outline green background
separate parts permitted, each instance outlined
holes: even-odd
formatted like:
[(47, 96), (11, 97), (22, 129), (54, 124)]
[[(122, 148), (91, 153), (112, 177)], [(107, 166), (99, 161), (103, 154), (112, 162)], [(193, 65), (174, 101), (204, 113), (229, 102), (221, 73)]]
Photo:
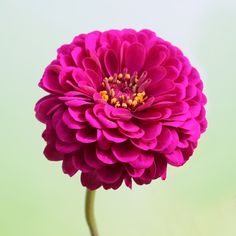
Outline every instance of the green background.
[(131, 235), (164, 236), (211, 236), (236, 236), (236, 164), (235, 149), (236, 131), (235, 127), (236, 113), (236, 49), (235, 45), (236, 39), (236, 4), (234, 0), (217, 1), (205, 0), (166, 1), (134, 0), (126, 2), (125, 0), (113, 1), (104, 0), (94, 1), (52, 1), (48, 0), (34, 1), (0, 0), (0, 89), (0, 146), (0, 236), (85, 236), (89, 234), (84, 217), (84, 203), (85, 189), (80, 185), (79, 175), (70, 178), (61, 172), (61, 163), (53, 163), (46, 160), (42, 153), (45, 144), (41, 137), (44, 126), (35, 120), (33, 108), (35, 103), (44, 93), (36, 86), (45, 67), (56, 55), (56, 48), (66, 42), (70, 42), (75, 35), (97, 29), (102, 29), (132, 27), (137, 29), (150, 28), (154, 30), (162, 37), (180, 47), (200, 71), (205, 84), (205, 92), (208, 98), (207, 113), (209, 124), (207, 132), (203, 135), (191, 160), (182, 168), (169, 167), (167, 181), (158, 180), (147, 186), (134, 186), (132, 191), (124, 187), (116, 191), (105, 191), (101, 189), (97, 192), (96, 207), (96, 214), (101, 236)]

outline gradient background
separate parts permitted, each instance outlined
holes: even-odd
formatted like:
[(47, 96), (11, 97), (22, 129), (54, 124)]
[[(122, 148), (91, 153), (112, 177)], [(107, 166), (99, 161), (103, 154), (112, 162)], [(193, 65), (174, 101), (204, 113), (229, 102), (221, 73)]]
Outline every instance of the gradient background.
[(89, 235), (84, 216), (84, 202), (85, 190), (80, 184), (79, 175), (70, 178), (61, 172), (61, 163), (53, 163), (46, 160), (42, 153), (45, 144), (41, 137), (44, 126), (35, 120), (33, 108), (35, 103), (44, 93), (36, 86), (46, 65), (56, 56), (56, 48), (66, 42), (70, 42), (75, 35), (96, 29), (103, 30), (114, 28), (132, 27), (137, 29), (150, 28), (154, 30), (162, 37), (180, 47), (200, 71), (205, 84), (205, 92), (208, 98), (208, 114), (209, 128), (202, 137), (198, 148), (189, 162), (182, 168), (169, 168), (167, 181), (155, 181), (147, 186), (134, 186), (132, 191), (124, 187), (116, 191), (105, 191), (101, 189), (97, 192), (96, 207), (96, 214), (101, 236), (131, 235), (140, 236), (236, 236), (236, 164), (235, 149), (236, 131), (235, 127), (236, 113), (236, 46), (236, 2), (228, 0), (221, 1), (201, 0), (166, 1), (162, 0), (128, 1), (123, 0), (115, 1), (102, 0), (96, 1), (51, 1), (47, 0), (35, 1), (0, 0), (0, 58), (1, 62), (0, 89), (0, 146), (1, 159), (0, 176), (0, 236), (85, 236)]

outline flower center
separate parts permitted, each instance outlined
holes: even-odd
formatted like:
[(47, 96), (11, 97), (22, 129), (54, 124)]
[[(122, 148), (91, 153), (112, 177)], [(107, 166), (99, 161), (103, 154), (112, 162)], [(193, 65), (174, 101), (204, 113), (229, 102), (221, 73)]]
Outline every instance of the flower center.
[(126, 108), (130, 110), (135, 110), (136, 107), (145, 103), (145, 100), (148, 98), (144, 90), (147, 86), (141, 86), (146, 84), (142, 82), (144, 82), (148, 73), (144, 72), (139, 78), (137, 71), (131, 76), (128, 72), (127, 74), (127, 70), (124, 70), (123, 73), (117, 74), (112, 75), (114, 76), (106, 77), (104, 78), (102, 84), (103, 88), (100, 92), (100, 94), (103, 100), (112, 105), (115, 107), (119, 107)]

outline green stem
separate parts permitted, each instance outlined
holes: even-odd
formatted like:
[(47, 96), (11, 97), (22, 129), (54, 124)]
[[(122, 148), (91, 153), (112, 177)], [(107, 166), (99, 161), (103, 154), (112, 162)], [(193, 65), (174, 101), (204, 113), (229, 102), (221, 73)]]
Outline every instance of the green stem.
[(86, 194), (85, 211), (86, 219), (88, 226), (90, 230), (91, 236), (98, 236), (98, 232), (95, 219), (94, 212), (94, 207), (95, 193), (96, 193), (95, 191), (91, 191), (87, 189)]

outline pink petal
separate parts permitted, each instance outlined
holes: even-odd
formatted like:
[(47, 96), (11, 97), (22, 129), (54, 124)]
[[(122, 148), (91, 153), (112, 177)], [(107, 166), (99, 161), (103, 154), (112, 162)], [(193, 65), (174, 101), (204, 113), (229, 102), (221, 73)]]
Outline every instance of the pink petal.
[(166, 157), (165, 156), (160, 154), (156, 154), (155, 157), (155, 161), (156, 171), (154, 179), (155, 177), (155, 179), (161, 177), (163, 181), (166, 177), (167, 163)]
[(58, 139), (59, 140), (57, 140), (55, 145), (57, 150), (62, 153), (71, 153), (80, 149), (81, 147), (81, 143), (76, 142), (72, 143), (65, 143)]
[(97, 116), (99, 120), (100, 123), (106, 128), (117, 128), (117, 124), (106, 117), (105, 113), (101, 112), (97, 115)]
[(109, 75), (113, 76), (116, 73), (118, 73), (118, 60), (114, 51), (112, 50), (108, 50), (105, 54), (104, 61), (107, 71), (109, 74)]
[(61, 104), (61, 102), (55, 97), (51, 95), (49, 95), (44, 97), (38, 101), (35, 107), (36, 115), (37, 119), (42, 122), (45, 123), (49, 117), (51, 113), (57, 109)]
[(157, 120), (161, 118), (162, 116), (162, 114), (157, 110), (146, 109), (145, 111), (139, 112), (135, 112), (133, 113), (133, 117), (134, 117), (141, 120)]
[(97, 133), (96, 129), (90, 128), (84, 128), (86, 129), (81, 129), (76, 132), (76, 139), (81, 142), (84, 143), (91, 143), (96, 141), (97, 139)]
[(118, 129), (106, 129), (102, 131), (104, 132), (103, 133), (106, 139), (113, 142), (117, 143), (121, 143), (127, 140), (128, 138), (117, 130)]
[(124, 179), (126, 186), (130, 188), (131, 190), (132, 188), (132, 178), (128, 175), (126, 175)]
[(82, 172), (81, 177), (81, 181), (82, 185), (86, 187), (90, 190), (95, 190), (99, 188), (102, 184), (98, 176), (95, 172), (91, 172), (87, 173)]
[(141, 129), (140, 129), (136, 132), (131, 132), (125, 131), (121, 129), (120, 128), (120, 132), (126, 136), (130, 138), (138, 139), (143, 137), (144, 135), (144, 131)]
[(61, 70), (61, 66), (57, 65), (49, 65), (46, 69), (44, 73), (43, 77), (41, 81), (42, 85), (47, 91), (58, 94), (62, 94), (63, 92), (63, 90), (59, 83), (58, 78), (59, 74)]
[(156, 138), (151, 140), (136, 139), (132, 139), (131, 142), (137, 147), (143, 150), (151, 150), (155, 148), (156, 144), (157, 143)]
[(190, 84), (190, 85), (187, 86), (186, 90), (186, 94), (185, 101), (189, 100), (196, 96), (197, 92), (197, 90), (196, 86)]
[(105, 150), (109, 149), (111, 145), (111, 141), (107, 140), (104, 135), (102, 131), (98, 129), (97, 132), (97, 141), (98, 147), (104, 150)]
[(152, 84), (156, 84), (157, 83), (165, 77), (167, 73), (165, 67), (161, 66), (157, 67), (154, 67), (150, 69), (148, 69), (148, 77), (152, 80)]
[(64, 123), (69, 127), (67, 128), (74, 129), (82, 129), (88, 127), (88, 123), (86, 122), (81, 122), (75, 121), (69, 113), (68, 110), (66, 110), (63, 115), (62, 119)]
[(105, 190), (110, 189), (111, 189), (111, 188), (115, 190), (119, 188), (122, 184), (123, 180), (123, 175), (121, 175), (121, 176), (116, 182), (112, 183), (105, 183), (104, 181), (103, 186)]
[(97, 169), (103, 167), (105, 164), (97, 158), (96, 152), (96, 148), (95, 144), (92, 144), (84, 146), (84, 161), (91, 167)]
[(71, 53), (73, 59), (76, 65), (81, 67), (82, 65), (82, 61), (85, 56), (85, 54), (84, 50), (80, 47), (77, 47), (73, 49)]
[(175, 86), (173, 81), (168, 79), (164, 79), (158, 82), (159, 83), (152, 84), (148, 87), (146, 91), (148, 95), (159, 96), (163, 94), (169, 93), (170, 91), (174, 89)]
[(90, 172), (94, 169), (92, 168), (86, 163), (84, 159), (84, 155), (83, 151), (80, 150), (80, 151), (73, 154), (72, 156), (73, 160), (73, 164), (75, 167), (77, 169), (83, 172)]
[(121, 144), (114, 144), (112, 147), (112, 151), (114, 155), (119, 161), (127, 163), (128, 162), (135, 161), (138, 157), (140, 154), (140, 150), (133, 145), (129, 142), (125, 142)]
[(73, 59), (71, 55), (61, 55), (60, 54), (59, 59), (61, 66), (65, 68), (65, 67), (74, 66), (75, 66), (75, 64)]
[(176, 102), (175, 104), (170, 107), (171, 111), (172, 111), (172, 115), (176, 115), (174, 116), (179, 115), (186, 114), (189, 109), (189, 105), (185, 102)]
[(136, 178), (142, 176), (145, 170), (146, 169), (136, 169), (128, 165), (125, 166), (127, 172), (131, 177)]
[(164, 127), (163, 127), (161, 132), (159, 136), (157, 138), (157, 144), (155, 148), (156, 151), (162, 151), (166, 148), (167, 148), (170, 143), (172, 139), (171, 134), (172, 136), (172, 134), (168, 128)]
[(101, 87), (101, 85), (102, 81), (100, 76), (94, 71), (89, 69), (87, 69), (86, 72), (88, 76), (92, 82), (94, 88), (97, 89)]
[(71, 115), (73, 119), (79, 122), (85, 122), (87, 121), (85, 117), (85, 113), (86, 109), (84, 107), (84, 109), (81, 107), (69, 107), (68, 110), (69, 114)]
[(145, 50), (143, 46), (141, 44), (137, 43), (132, 43), (128, 48), (126, 53), (125, 62), (129, 73), (132, 74), (136, 71), (139, 72), (142, 68), (144, 64), (145, 58)]
[(156, 137), (161, 133), (162, 125), (160, 123), (156, 123), (154, 124), (143, 124), (141, 125), (140, 123), (140, 127), (145, 131), (145, 136), (144, 134), (143, 139), (147, 140), (151, 140)]
[(172, 152), (173, 153), (165, 154), (165, 155), (167, 159), (168, 163), (174, 166), (182, 166), (185, 162), (184, 158), (183, 157), (182, 152), (178, 149)]
[(122, 108), (116, 108), (108, 104), (105, 104), (104, 107), (104, 111), (108, 118), (115, 120), (130, 120), (132, 118), (132, 114), (131, 113), (128, 109)]
[(143, 105), (139, 105), (136, 110), (136, 112), (142, 111), (150, 107), (153, 103), (155, 99), (154, 97), (149, 97), (145, 102)]
[(116, 164), (114, 165), (106, 166), (102, 168), (97, 171), (98, 176), (101, 181), (101, 182), (108, 183), (113, 183), (120, 179), (120, 178), (123, 173), (123, 169), (121, 165), (116, 165)]
[(98, 74), (100, 75), (101, 74), (101, 70), (100, 67), (94, 59), (89, 57), (87, 57), (83, 59), (82, 63), (85, 69), (87, 70), (89, 69), (94, 71)]
[(67, 68), (63, 68), (59, 75), (58, 80), (59, 78), (59, 82), (61, 86), (64, 90), (69, 90), (71, 89), (71, 85), (68, 82), (68, 81), (73, 84), (73, 79), (72, 74), (73, 68), (71, 67), (65, 67)]
[(113, 164), (117, 162), (117, 161), (114, 156), (112, 152), (110, 151), (112, 150), (103, 150), (97, 147), (96, 150), (96, 154), (99, 160), (106, 164)]
[(132, 132), (136, 132), (140, 129), (139, 126), (135, 125), (133, 122), (129, 121), (122, 121), (118, 120), (117, 123), (121, 129), (122, 128), (124, 131)]
[(78, 171), (75, 167), (72, 160), (72, 156), (67, 156), (67, 157), (63, 159), (62, 168), (64, 173), (70, 175), (68, 176), (73, 176)]
[(87, 120), (92, 127), (99, 129), (103, 128), (102, 127), (99, 121), (93, 112), (93, 110), (94, 109), (90, 108), (86, 110), (85, 115), (86, 120)]
[(75, 142), (75, 135), (74, 131), (70, 129), (66, 126), (62, 120), (60, 120), (56, 126), (56, 132), (57, 136), (61, 141), (69, 143), (74, 142)]
[(145, 68), (149, 68), (154, 66), (158, 66), (167, 58), (168, 54), (168, 48), (166, 46), (162, 45), (155, 45), (148, 51), (145, 66)]
[(189, 110), (191, 114), (192, 117), (194, 118), (198, 116), (199, 116), (199, 115), (201, 111), (201, 106), (202, 108), (201, 104), (200, 104), (197, 102), (193, 100), (188, 102), (189, 106)]
[(154, 160), (154, 156), (152, 152), (141, 152), (139, 156), (135, 161), (131, 162), (130, 163), (131, 166), (137, 169), (144, 169), (148, 168), (152, 165)]
[(142, 176), (138, 178), (134, 178), (135, 182), (139, 184), (149, 184), (154, 178), (156, 174), (156, 164), (154, 161), (152, 165), (150, 168), (146, 169)]
[(44, 150), (44, 154), (47, 159), (51, 161), (59, 161), (64, 159), (65, 154), (57, 151), (55, 147), (52, 143), (51, 143), (47, 144), (47, 145)]

